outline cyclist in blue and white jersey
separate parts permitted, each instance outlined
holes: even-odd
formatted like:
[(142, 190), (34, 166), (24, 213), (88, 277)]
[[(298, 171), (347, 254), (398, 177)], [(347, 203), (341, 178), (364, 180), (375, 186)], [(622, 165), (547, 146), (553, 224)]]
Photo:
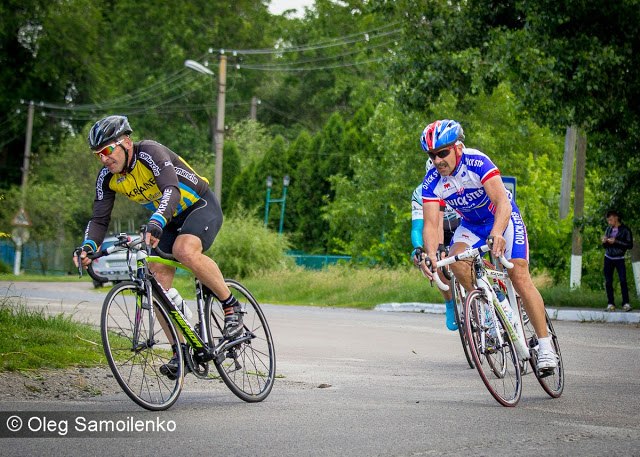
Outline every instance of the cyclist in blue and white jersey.
[[(532, 281), (528, 264), (529, 256), (527, 232), (516, 203), (509, 198), (500, 176), (500, 171), (487, 155), (475, 149), (465, 147), (463, 130), (460, 124), (453, 120), (439, 120), (427, 125), (421, 136), (421, 146), (435, 165), (427, 173), (424, 179), (422, 189), (424, 220), (424, 236), (426, 248), (426, 261), (420, 264), (427, 277), (433, 277), (432, 265), (429, 259), (437, 259), (437, 228), (441, 199), (460, 214), (462, 218), (460, 226), (456, 229), (449, 255), (456, 255), (471, 247), (477, 247), (486, 243), (489, 238), (493, 238), (492, 253), (495, 257), (503, 255), (514, 264), (514, 268), (507, 271), (516, 291), (521, 297), (539, 340), (538, 371), (553, 371), (557, 366), (557, 357), (553, 349), (546, 324), (543, 299)], [(455, 262), (451, 267), (454, 274), (465, 289), (471, 290), (471, 264), (467, 262)]]
[[(416, 260), (416, 254), (423, 251), (424, 245), (423, 241), (424, 223), (422, 196), (422, 184), (419, 184), (413, 192), (411, 204), (412, 208), (412, 220), (411, 239), (413, 250), (411, 257), (417, 265)], [(440, 211), (441, 215), (438, 219), (438, 235), (439, 241), (438, 250), (438, 254), (442, 255), (445, 251), (445, 247), (449, 246), (455, 230), (459, 224), (459, 216), (455, 211), (443, 202), (441, 202)], [(448, 329), (453, 331), (458, 330), (458, 326), (455, 320), (453, 295), (451, 290), (441, 292), (445, 301), (446, 317), (446, 325)], [(430, 159), (426, 164), (426, 172), (433, 165)], [(448, 283), (445, 277), (441, 279), (446, 283)]]

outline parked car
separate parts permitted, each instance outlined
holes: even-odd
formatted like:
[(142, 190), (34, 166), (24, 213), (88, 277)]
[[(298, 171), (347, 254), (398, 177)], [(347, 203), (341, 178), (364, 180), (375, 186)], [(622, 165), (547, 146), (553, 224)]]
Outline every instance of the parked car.
[[(123, 250), (115, 252), (107, 256), (101, 257), (92, 262), (91, 267), (96, 275), (105, 280), (93, 279), (93, 283), (96, 288), (102, 287), (105, 283), (110, 281), (114, 283), (129, 279), (129, 270), (127, 264), (127, 252)], [(105, 249), (113, 245), (119, 239), (115, 236), (107, 236), (104, 240), (100, 249)], [(140, 239), (140, 235), (129, 235), (133, 241)], [(131, 264), (135, 267), (135, 260), (131, 260)]]

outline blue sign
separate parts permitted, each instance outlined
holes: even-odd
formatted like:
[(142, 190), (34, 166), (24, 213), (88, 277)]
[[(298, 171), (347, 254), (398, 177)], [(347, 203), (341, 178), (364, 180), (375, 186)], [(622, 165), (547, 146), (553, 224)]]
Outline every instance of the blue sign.
[(501, 176), (503, 182), (506, 188), (509, 192), (511, 192), (514, 203), (516, 200), (516, 179), (515, 177), (507, 176)]

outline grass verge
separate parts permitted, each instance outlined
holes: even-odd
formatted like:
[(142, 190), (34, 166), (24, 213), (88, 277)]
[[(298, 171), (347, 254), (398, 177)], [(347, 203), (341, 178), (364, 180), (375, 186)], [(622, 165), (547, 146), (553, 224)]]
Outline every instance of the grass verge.
[(28, 309), (14, 298), (0, 298), (0, 371), (17, 371), (44, 368), (60, 368), (72, 366), (87, 367), (102, 365), (106, 363), (98, 331), (91, 326), (73, 321), (71, 316), (63, 315), (48, 316), (43, 311)]
[[(390, 270), (386, 269), (364, 269), (336, 266), (320, 271), (297, 269), (268, 272), (241, 280), (261, 302), (283, 304), (328, 306), (370, 309), (381, 303), (408, 302), (445, 303), (435, 284), (432, 288), (429, 282), (413, 268)], [(604, 291), (594, 291), (586, 289), (571, 290), (567, 287), (557, 286), (540, 286), (540, 291), (547, 307), (566, 307), (604, 309), (606, 298)], [(640, 308), (640, 302), (636, 299), (632, 299), (632, 306), (636, 309)]]
[(442, 302), (441, 294), (434, 288), (429, 287), (429, 282), (415, 270), (408, 274), (401, 270), (373, 269), (362, 269), (337, 266), (320, 271), (297, 269), (268, 272), (241, 280), (261, 302), (298, 305), (314, 305), (370, 309), (381, 303), (400, 302)]

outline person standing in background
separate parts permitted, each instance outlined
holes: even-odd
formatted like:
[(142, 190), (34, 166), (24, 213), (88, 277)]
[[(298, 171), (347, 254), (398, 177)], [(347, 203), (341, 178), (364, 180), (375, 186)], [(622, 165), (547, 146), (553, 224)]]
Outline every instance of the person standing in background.
[(613, 286), (613, 280), (614, 270), (617, 270), (619, 279), (622, 297), (622, 308), (625, 312), (631, 310), (626, 274), (625, 257), (626, 251), (632, 248), (633, 242), (631, 230), (621, 222), (620, 214), (614, 210), (609, 210), (606, 214), (606, 219), (608, 226), (602, 239), (602, 245), (605, 249), (604, 264), (605, 289), (607, 294), (608, 304), (605, 311), (615, 311), (615, 306)]

